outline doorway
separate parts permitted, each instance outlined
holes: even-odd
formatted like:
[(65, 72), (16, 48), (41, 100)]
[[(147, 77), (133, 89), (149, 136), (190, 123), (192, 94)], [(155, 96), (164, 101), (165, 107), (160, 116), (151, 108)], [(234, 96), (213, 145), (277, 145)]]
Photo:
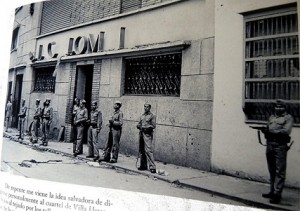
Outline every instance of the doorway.
[[(74, 98), (75, 99), (76, 97), (80, 99), (80, 100), (83, 99), (86, 101), (86, 107), (88, 111), (89, 114), (90, 112), (91, 103), (92, 95), (93, 73), (93, 65), (83, 65), (81, 66), (77, 66), (76, 75), (75, 93)], [(85, 130), (84, 133), (83, 143), (86, 143), (86, 132)], [(86, 130), (88, 128), (84, 129)]]
[(12, 126), (13, 128), (17, 128), (18, 126), (18, 115), (20, 108), (21, 101), (22, 95), (22, 90), (23, 78), (23, 74), (19, 74), (21, 75), (16, 75), (16, 79), (15, 90), (13, 98), (13, 102), (12, 103), (13, 107), (13, 111)]

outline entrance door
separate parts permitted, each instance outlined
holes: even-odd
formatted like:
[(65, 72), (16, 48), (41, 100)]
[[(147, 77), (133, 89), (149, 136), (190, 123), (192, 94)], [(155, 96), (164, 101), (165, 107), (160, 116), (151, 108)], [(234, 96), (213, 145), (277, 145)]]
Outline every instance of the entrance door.
[[(91, 101), (92, 97), (93, 71), (93, 65), (84, 65), (82, 66), (77, 66), (76, 78), (75, 97), (79, 98), (80, 100), (83, 99), (86, 101), (86, 107), (89, 113), (90, 113)], [(86, 132), (84, 132), (84, 143), (86, 143), (86, 136), (85, 138)]]
[(14, 99), (12, 105), (13, 103), (13, 112), (12, 127), (17, 128), (18, 126), (18, 115), (20, 108), (21, 101), (22, 95), (21, 97), (22, 92), (23, 74), (19, 74), (21, 75), (16, 75), (16, 81), (15, 90), (13, 98)]
[(7, 98), (6, 102), (11, 101), (13, 100), (10, 98), (12, 98), (11, 95), (12, 91), (11, 93), (12, 87), (12, 82), (11, 80), (8, 84), (7, 93)]

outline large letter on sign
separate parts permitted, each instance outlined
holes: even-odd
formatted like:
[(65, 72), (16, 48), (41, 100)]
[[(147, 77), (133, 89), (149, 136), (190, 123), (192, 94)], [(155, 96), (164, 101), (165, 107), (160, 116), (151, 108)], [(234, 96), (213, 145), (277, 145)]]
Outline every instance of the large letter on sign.
[(80, 37), (82, 36), (80, 36), (76, 38), (75, 43), (74, 49), (76, 54), (81, 54), (86, 53), (87, 49), (87, 42), (88, 44), (87, 40), (88, 41), (86, 37), (84, 36)]

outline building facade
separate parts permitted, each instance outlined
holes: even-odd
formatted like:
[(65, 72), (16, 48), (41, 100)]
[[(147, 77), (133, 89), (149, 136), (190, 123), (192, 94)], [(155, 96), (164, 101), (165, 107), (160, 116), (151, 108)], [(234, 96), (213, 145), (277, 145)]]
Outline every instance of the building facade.
[(31, 67), (30, 52), (34, 52), (36, 43), (35, 37), (39, 34), (39, 25), (41, 5), (39, 4), (31, 3), (33, 4), (25, 5), (15, 9), (15, 18), (12, 35), (11, 52), (9, 68), (7, 91), (7, 97), (6, 101), (11, 98), (13, 106), (13, 113), (12, 126), (17, 128), (18, 120), (17, 114), (19, 113), (19, 111), (22, 97), (26, 100), (26, 106), (30, 107), (31, 79), (28, 74), (31, 72)]
[[(288, 112), (294, 116), (294, 125), (291, 135), (294, 143), (288, 153), (287, 166), (286, 184), (298, 188), (300, 183), (299, 159), (300, 155), (299, 102), (299, 47), (298, 43), (299, 37), (299, 4), (295, 1), (250, 1), (244, 2), (232, 0), (228, 1), (216, 1), (215, 36), (214, 102), (213, 117), (212, 160), (212, 170), (229, 174), (261, 181), (268, 181), (269, 177), (268, 173), (264, 147), (259, 144), (256, 130), (249, 128), (250, 125), (264, 123), (272, 111), (274, 99), (279, 98), (286, 100), (288, 107)], [(261, 140), (265, 141), (262, 134)]]
[[(24, 96), (30, 109), (38, 97), (42, 102), (49, 97), (55, 114), (51, 128), (53, 139), (57, 139), (59, 132), (63, 132), (63, 140), (69, 143), (72, 139), (72, 110), (75, 97), (86, 100), (89, 110), (91, 101), (96, 100), (103, 115), (104, 124), (113, 112), (113, 104), (117, 99), (123, 103), (124, 122), (120, 150), (124, 153), (134, 156), (138, 155), (138, 131), (135, 127), (142, 112), (145, 101), (152, 105), (152, 111), (157, 117), (157, 126), (154, 136), (154, 155), (156, 160), (209, 171), (219, 172), (260, 181), (267, 181), (268, 175), (263, 146), (258, 145), (256, 132), (249, 125), (265, 123), (272, 110), (271, 104), (277, 98), (284, 98), (288, 101), (289, 111), (296, 118), (292, 136), (295, 142), (289, 153), (287, 183), (292, 186), (299, 187), (299, 172), (292, 169), (299, 169), (299, 113), (299, 92), (298, 15), (299, 7), (294, 0), (250, 2), (212, 0), (203, 1), (193, 0), (115, 0), (111, 1), (54, 0), (35, 4), (36, 12), (35, 22), (31, 26), (37, 31), (27, 38), (33, 42), (24, 54), (26, 61), (22, 67), (24, 76), (20, 93)], [(108, 136), (108, 127), (103, 126), (99, 137), (103, 148)], [(18, 72), (11, 68), (10, 73), (10, 81), (16, 84)], [(28, 110), (28, 123), (32, 120), (32, 109)], [(18, 58), (12, 51), (12, 58)]]
[[(26, 74), (30, 82), (26, 86), (23, 82), (23, 89), (29, 89), (27, 97), (32, 105), (37, 97), (43, 102), (46, 98), (50, 98), (54, 113), (52, 128), (53, 137), (56, 138), (60, 130), (64, 129), (64, 141), (70, 142), (72, 138), (72, 114), (73, 102), (75, 97), (86, 100), (88, 110), (92, 100), (97, 100), (106, 123), (113, 111), (113, 102), (118, 99), (123, 103), (124, 123), (121, 141), (121, 151), (127, 154), (138, 155), (138, 131), (136, 127), (139, 117), (143, 112), (143, 106), (146, 101), (152, 104), (152, 111), (157, 117), (157, 127), (155, 131), (154, 152), (157, 160), (201, 169), (210, 170), (212, 125), (213, 76), (214, 16), (214, 1), (186, 1), (180, 0), (150, 1), (84, 1), (56, 0), (41, 3), (39, 35), (35, 36), (36, 41), (34, 56)], [(100, 133), (101, 142), (103, 147), (108, 135), (108, 127), (103, 127)], [(211, 17), (208, 21), (203, 19), (204, 15)], [(29, 110), (29, 123), (33, 117)], [(52, 77), (55, 70), (56, 76)]]

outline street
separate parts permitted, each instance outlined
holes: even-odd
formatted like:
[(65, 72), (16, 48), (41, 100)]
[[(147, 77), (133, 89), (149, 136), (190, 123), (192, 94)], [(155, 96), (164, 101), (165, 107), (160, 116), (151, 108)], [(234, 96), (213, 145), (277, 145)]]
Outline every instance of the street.
[(95, 165), (89, 165), (89, 162), (45, 151), (40, 151), (30, 147), (11, 140), (7, 138), (3, 137), (2, 150), (1, 171), (9, 171), (15, 174), (29, 178), (33, 178), (58, 182), (90, 186), (116, 189), (162, 195), (198, 200), (210, 202), (228, 204), (240, 206), (245, 206), (247, 205), (231, 200), (214, 196), (210, 194), (190, 189), (179, 187), (177, 185), (168, 183), (154, 178), (138, 174), (125, 172), (121, 170), (112, 169), (104, 165), (98, 165), (92, 161)]

